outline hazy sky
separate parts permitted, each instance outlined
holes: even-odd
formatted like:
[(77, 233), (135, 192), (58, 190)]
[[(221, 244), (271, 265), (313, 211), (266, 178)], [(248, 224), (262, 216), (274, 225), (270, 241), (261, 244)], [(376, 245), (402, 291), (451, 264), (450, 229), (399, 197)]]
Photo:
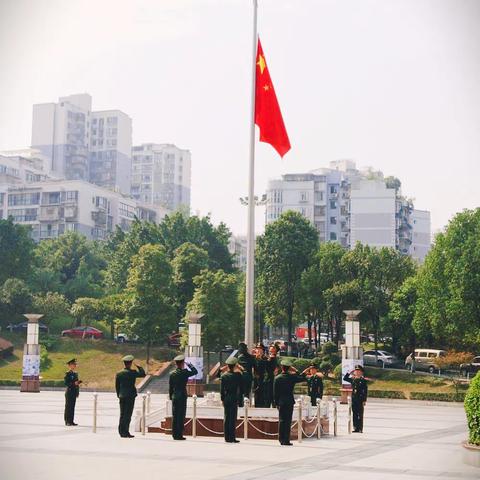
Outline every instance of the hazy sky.
[[(480, 0), (259, 0), (259, 32), (293, 149), (281, 160), (269, 145), (257, 144), (256, 169), (256, 193), (263, 194), (268, 179), (292, 172), (302, 172), (327, 165), (331, 159), (351, 158), (360, 166), (370, 166), (401, 178), (403, 193), (414, 198), (416, 207), (431, 210), (433, 229), (441, 229), (456, 211), (480, 206)], [(133, 142), (169, 142), (192, 151), (192, 210), (204, 214), (210, 211), (215, 222), (224, 220), (236, 234), (246, 232), (246, 210), (237, 199), (247, 194), (252, 6), (251, 0), (42, 0), (0, 0), (0, 150), (30, 145), (32, 103), (57, 101), (59, 96), (88, 91), (93, 97), (94, 109), (120, 108), (133, 118)], [(257, 227), (261, 229), (264, 209), (257, 209)]]

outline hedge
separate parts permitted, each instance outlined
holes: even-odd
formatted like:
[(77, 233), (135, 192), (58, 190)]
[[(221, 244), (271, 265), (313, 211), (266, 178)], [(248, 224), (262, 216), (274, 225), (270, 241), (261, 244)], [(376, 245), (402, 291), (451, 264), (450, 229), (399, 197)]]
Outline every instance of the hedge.
[(406, 397), (403, 391), (378, 390), (371, 390), (371, 388), (368, 392), (368, 396), (374, 398), (379, 398), (400, 399), (406, 399)]
[[(65, 387), (64, 381), (62, 380), (42, 380), (40, 383), (41, 387)], [(20, 386), (21, 382), (21, 381), (17, 380), (3, 379), (1, 380), (0, 381), (0, 386)]]
[(469, 431), (469, 443), (476, 445), (480, 445), (480, 372), (478, 372), (471, 382), (468, 390), (466, 394), (464, 403)]
[(465, 398), (465, 392), (451, 393), (445, 393), (437, 392), (439, 393), (431, 392), (410, 392), (410, 399), (415, 400), (439, 401), (456, 402), (463, 402)]
[(20, 383), (22, 382), (15, 380), (1, 379), (0, 382), (0, 386), (20, 386)]

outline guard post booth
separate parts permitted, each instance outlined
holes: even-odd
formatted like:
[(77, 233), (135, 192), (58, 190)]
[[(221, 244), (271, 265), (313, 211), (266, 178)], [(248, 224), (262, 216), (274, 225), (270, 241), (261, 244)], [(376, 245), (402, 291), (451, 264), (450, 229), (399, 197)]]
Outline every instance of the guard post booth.
[(201, 320), (205, 315), (200, 313), (192, 312), (186, 316), (188, 327), (188, 343), (185, 349), (185, 361), (194, 365), (198, 371), (197, 375), (189, 378), (187, 385), (187, 392), (189, 396), (197, 395), (197, 397), (203, 397), (205, 385), (203, 379), (204, 370), (203, 347), (201, 344)]

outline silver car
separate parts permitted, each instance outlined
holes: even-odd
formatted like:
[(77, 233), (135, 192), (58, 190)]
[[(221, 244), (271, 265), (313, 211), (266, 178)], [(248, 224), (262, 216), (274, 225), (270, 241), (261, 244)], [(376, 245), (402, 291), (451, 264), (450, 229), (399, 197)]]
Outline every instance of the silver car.
[(389, 352), (381, 350), (367, 350), (363, 355), (364, 365), (368, 365), (377, 366), (384, 368), (388, 366), (392, 366), (394, 364), (398, 362), (398, 360), (396, 356)]

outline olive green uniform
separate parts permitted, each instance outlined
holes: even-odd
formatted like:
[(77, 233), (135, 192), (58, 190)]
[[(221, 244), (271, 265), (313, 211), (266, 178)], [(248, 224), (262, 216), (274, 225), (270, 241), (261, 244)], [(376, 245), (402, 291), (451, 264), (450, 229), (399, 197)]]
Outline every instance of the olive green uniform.
[(172, 402), (172, 437), (175, 439), (181, 439), (183, 436), (184, 425), (188, 395), (187, 394), (186, 386), (189, 377), (194, 376), (199, 372), (197, 370), (193, 365), (189, 364), (190, 370), (177, 368), (170, 374), (169, 383), (169, 397)]
[(343, 380), (352, 384), (352, 410), (354, 430), (357, 432), (363, 432), (363, 426), (364, 404), (367, 400), (368, 392), (368, 388), (366, 380), (362, 377), (358, 378), (354, 377), (352, 378), (348, 372), (347, 372), (343, 378)]
[(307, 381), (308, 387), (308, 394), (311, 400), (311, 405), (316, 407), (317, 403), (317, 399), (322, 399), (323, 395), (323, 382), (322, 378), (316, 375), (312, 375)]
[(305, 382), (306, 380), (304, 375), (285, 373), (281, 373), (275, 377), (274, 384), (274, 400), (279, 412), (279, 441), (281, 445), (290, 444), (290, 434), (293, 411), (295, 401), (293, 392), (296, 383)]
[(137, 370), (129, 369), (125, 368), (116, 374), (116, 384), (115, 382), (117, 397), (119, 398), (120, 410), (120, 416), (118, 430), (121, 437), (126, 437), (130, 435), (129, 428), (132, 415), (137, 394), (135, 383), (137, 378), (141, 378), (147, 376), (143, 368), (137, 365)]
[(253, 387), (255, 403), (255, 407), (266, 407), (266, 384), (265, 380), (266, 372), (267, 362), (266, 358), (255, 358), (254, 373), (254, 378)]
[(266, 362), (266, 372), (264, 389), (264, 393), (265, 397), (264, 402), (265, 407), (276, 406), (275, 402), (274, 393), (274, 381), (276, 372), (279, 367), (279, 362), (278, 357), (269, 357)]
[(66, 387), (65, 394), (65, 404), (64, 417), (65, 425), (69, 426), (74, 424), (74, 420), (75, 408), (76, 400), (79, 395), (79, 387), (76, 383), (79, 379), (77, 373), (71, 370), (65, 372), (64, 383)]
[(228, 371), (221, 376), (221, 398), (224, 408), (224, 437), (226, 442), (235, 442), (236, 422), (237, 419), (238, 407), (243, 404), (243, 389), (242, 374), (232, 371)]
[(242, 376), (242, 382), (243, 384), (242, 389), (245, 396), (249, 397), (252, 389), (253, 377), (253, 370), (255, 363), (255, 357), (249, 353), (243, 353), (238, 355), (238, 363), (243, 369), (241, 376)]

